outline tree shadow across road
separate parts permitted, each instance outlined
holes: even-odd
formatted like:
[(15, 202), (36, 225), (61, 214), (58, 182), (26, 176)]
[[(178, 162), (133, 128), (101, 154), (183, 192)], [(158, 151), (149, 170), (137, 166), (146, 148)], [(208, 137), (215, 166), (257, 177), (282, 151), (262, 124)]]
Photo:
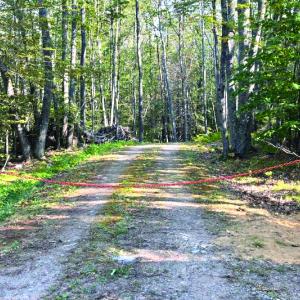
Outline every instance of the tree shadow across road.
[[(296, 299), (299, 292), (299, 262), (296, 254), (287, 250), (295, 247), (279, 243), (291, 237), (296, 232), (298, 223), (286, 216), (273, 215), (266, 210), (249, 207), (247, 203), (219, 185), (210, 186), (146, 189), (120, 189), (115, 192), (103, 211), (99, 215), (84, 246), (76, 251), (66, 266), (65, 276), (49, 297), (65, 295), (71, 299), (85, 298), (90, 299), (225, 299)], [(128, 168), (123, 177), (125, 182), (172, 182), (188, 179), (189, 166), (185, 156), (187, 150), (181, 150), (178, 145), (161, 146), (159, 154), (151, 158), (143, 157)], [(197, 177), (209, 176), (205, 164), (201, 160), (199, 170), (196, 163), (190, 165), (194, 173), (198, 171)], [(274, 242), (278, 247), (270, 251)], [(196, 151), (193, 147), (187, 151)], [(276, 240), (278, 232), (280, 239)]]

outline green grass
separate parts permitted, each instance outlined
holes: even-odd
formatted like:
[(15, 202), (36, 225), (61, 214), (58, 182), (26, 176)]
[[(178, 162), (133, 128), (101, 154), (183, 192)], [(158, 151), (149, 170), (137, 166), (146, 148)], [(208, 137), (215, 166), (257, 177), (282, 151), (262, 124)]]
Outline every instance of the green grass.
[(209, 144), (215, 142), (217, 142), (221, 140), (221, 134), (220, 132), (216, 132), (214, 133), (204, 134), (200, 134), (195, 137), (194, 140), (197, 144)]
[(255, 236), (252, 236), (254, 237), (251, 237), (250, 241), (252, 246), (256, 248), (263, 248), (265, 245), (263, 239), (262, 241), (259, 237)]
[(111, 270), (110, 275), (112, 277), (123, 277), (127, 278), (129, 276), (132, 269), (132, 267), (130, 266), (121, 266), (117, 268)]
[(5, 241), (3, 242), (4, 246), (2, 250), (1, 249), (0, 254), (8, 254), (17, 250), (20, 248), (20, 241), (17, 241), (17, 240), (7, 245)]
[[(129, 142), (116, 142), (114, 143), (110, 143), (99, 145), (91, 145), (84, 149), (71, 153), (58, 153), (54, 155), (46, 161), (39, 162), (24, 173), (27, 175), (33, 176), (37, 178), (51, 178), (61, 173), (68, 173), (75, 169), (76, 166), (94, 156), (99, 156), (107, 154), (113, 151), (121, 149), (134, 143)], [(38, 197), (34, 196), (44, 191), (47, 187), (43, 184), (37, 181), (16, 179), (16, 177), (3, 175), (0, 175), (0, 222), (4, 221), (8, 218), (14, 215), (19, 205), (23, 205), (29, 201), (38, 201)], [(55, 189), (59, 190), (62, 187), (56, 186)]]
[(69, 299), (69, 294), (67, 293), (65, 293), (63, 294), (56, 297), (55, 296), (55, 300), (65, 300)]

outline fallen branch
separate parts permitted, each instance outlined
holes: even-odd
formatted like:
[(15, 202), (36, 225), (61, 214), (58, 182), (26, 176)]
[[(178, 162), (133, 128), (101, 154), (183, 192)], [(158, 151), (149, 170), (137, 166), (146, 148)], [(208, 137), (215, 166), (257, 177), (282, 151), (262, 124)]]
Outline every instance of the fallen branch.
[(4, 165), (1, 170), (2, 172), (5, 171), (5, 170), (10, 158), (10, 154), (9, 156), (8, 154)]
[(300, 156), (296, 153), (292, 151), (286, 147), (278, 143), (276, 145), (268, 141), (262, 141), (265, 143), (285, 153), (289, 155), (292, 155), (298, 158), (300, 158)]

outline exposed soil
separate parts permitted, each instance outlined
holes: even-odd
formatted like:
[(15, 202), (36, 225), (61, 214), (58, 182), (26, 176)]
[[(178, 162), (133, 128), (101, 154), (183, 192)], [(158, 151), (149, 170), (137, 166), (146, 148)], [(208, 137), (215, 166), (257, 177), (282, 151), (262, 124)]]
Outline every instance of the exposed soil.
[[(205, 221), (202, 217), (202, 211), (193, 200), (192, 195), (188, 189), (160, 189), (144, 192), (143, 196), (147, 205), (147, 209), (135, 214), (131, 229), (126, 238), (119, 239), (117, 243), (121, 255), (118, 260), (120, 264), (129, 263), (131, 267), (130, 274), (125, 278), (120, 278), (102, 286), (102, 291), (96, 296), (100, 299), (227, 299), (241, 299), (244, 290), (230, 280), (232, 273), (222, 262), (228, 253), (222, 253), (216, 249), (212, 242), (213, 238), (205, 228)], [(183, 162), (178, 155), (180, 145), (169, 145), (163, 147), (155, 166), (156, 172), (155, 177), (158, 182), (163, 182), (183, 180), (185, 175), (182, 170)]]
[[(5, 261), (0, 272), (0, 299), (174, 299), (297, 299), (300, 292), (300, 273), (297, 229), (299, 225), (299, 216), (276, 216), (261, 208), (251, 208), (235, 194), (216, 186), (143, 190), (122, 191), (124, 199), (134, 198), (128, 219), (128, 228), (124, 233), (104, 238), (99, 223), (112, 195), (112, 190), (81, 189), (72, 197), (79, 199), (75, 207), (60, 215), (55, 224), (60, 227), (55, 231), (55, 226), (45, 227), (43, 231), (48, 240), (47, 246), (40, 249), (33, 247), (33, 251), (26, 250), (22, 255), (22, 259), (10, 260), (11, 266), (5, 266)], [(142, 146), (123, 151), (112, 161), (110, 167), (98, 171), (98, 182), (117, 182), (123, 179), (147, 182), (168, 182), (186, 180), (189, 169), (184, 154), (187, 149), (175, 144), (159, 146), (160, 152), (150, 166), (143, 160), (139, 161), (133, 160), (146, 151), (152, 151), (153, 146)], [(137, 168), (143, 165), (145, 169), (144, 175), (139, 177), (139, 173), (130, 178), (128, 173), (133, 163)], [(203, 172), (199, 176), (208, 176), (205, 170), (209, 161), (203, 160), (194, 172)], [(39, 232), (38, 239), (34, 241), (35, 247), (43, 235)]]
[(226, 186), (234, 192), (238, 192), (240, 196), (250, 202), (252, 206), (265, 208), (271, 211), (281, 213), (288, 214), (300, 211), (300, 203), (293, 201), (282, 200), (282, 195), (289, 194), (293, 191), (287, 191), (279, 193), (275, 193), (271, 191), (260, 191), (257, 186), (252, 186), (233, 183), (231, 182)]
[[(39, 228), (39, 234), (35, 238), (32, 234), (23, 240), (23, 244), (29, 244), (32, 246), (25, 249), (27, 250), (18, 255), (9, 257), (1, 261), (0, 280), (0, 299), (40, 299), (62, 274), (63, 270), (63, 266), (72, 250), (77, 247), (81, 240), (88, 234), (90, 226), (93, 222), (94, 217), (105, 203), (113, 191), (106, 189), (101, 190), (90, 188), (83, 188), (68, 196), (74, 200), (73, 207), (57, 207), (56, 214), (51, 210), (47, 216), (40, 216), (36, 219), (28, 222), (35, 224), (39, 222), (38, 218), (52, 220), (52, 224), (43, 223), (43, 229)], [(112, 157), (110, 156), (111, 162), (108, 167), (98, 171), (98, 179), (94, 182), (117, 182), (121, 180), (122, 173), (130, 163), (132, 161), (148, 147), (146, 146), (139, 146), (123, 151)], [(11, 231), (22, 230), (26, 229), (23, 224), (16, 224), (10, 228), (2, 227), (0, 231), (5, 231), (7, 235)]]

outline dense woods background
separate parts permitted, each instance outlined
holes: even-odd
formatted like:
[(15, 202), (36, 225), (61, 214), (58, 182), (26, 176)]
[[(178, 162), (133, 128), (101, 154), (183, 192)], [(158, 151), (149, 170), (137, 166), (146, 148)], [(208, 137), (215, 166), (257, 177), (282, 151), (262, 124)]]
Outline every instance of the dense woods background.
[(47, 147), (62, 149), (84, 144), (84, 134), (96, 131), (102, 127), (123, 125), (130, 127), (141, 141), (187, 141), (202, 133), (221, 132), (224, 157), (231, 151), (238, 156), (244, 156), (251, 148), (254, 141), (266, 141), (283, 144), (294, 151), (300, 151), (300, 4), (298, 0), (213, 0), (209, 1), (177, 0), (51, 0), (8, 0), (0, 2), (0, 70), (1, 74), (0, 93), (0, 145), (3, 159), (9, 155), (27, 160), (33, 157), (42, 158)]

